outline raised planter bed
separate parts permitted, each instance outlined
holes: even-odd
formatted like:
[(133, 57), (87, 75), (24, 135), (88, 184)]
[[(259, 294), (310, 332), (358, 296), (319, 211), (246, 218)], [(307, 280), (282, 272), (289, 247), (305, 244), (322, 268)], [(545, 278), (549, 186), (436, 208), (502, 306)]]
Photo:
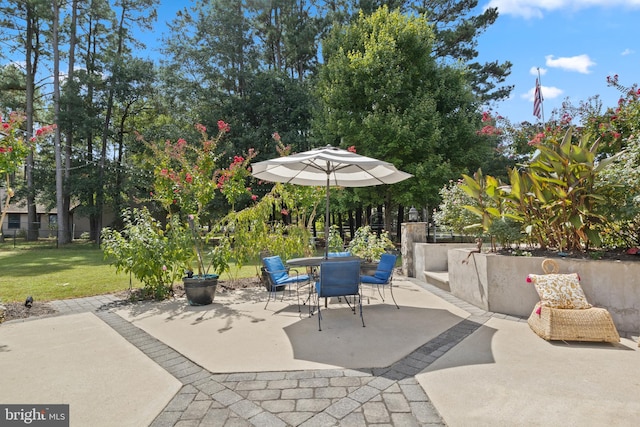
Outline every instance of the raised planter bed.
[[(471, 249), (450, 249), (448, 253), (449, 286), (452, 294), (476, 306), (489, 311), (524, 317), (528, 317), (539, 298), (533, 286), (525, 281), (528, 273), (543, 274), (541, 263), (544, 258), (531, 257), (508, 256), (489, 253), (473, 253)], [(616, 326), (621, 333), (639, 334), (640, 330), (640, 262), (556, 258), (561, 273), (578, 273), (581, 278), (581, 284), (587, 298), (592, 305), (605, 308), (610, 312)]]

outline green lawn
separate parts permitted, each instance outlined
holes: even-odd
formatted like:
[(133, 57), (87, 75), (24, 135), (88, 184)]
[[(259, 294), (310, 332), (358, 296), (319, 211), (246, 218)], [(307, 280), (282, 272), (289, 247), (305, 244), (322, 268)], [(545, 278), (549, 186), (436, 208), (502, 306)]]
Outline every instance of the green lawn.
[[(23, 302), (27, 296), (32, 296), (35, 300), (42, 301), (82, 297), (116, 292), (128, 289), (130, 285), (129, 275), (124, 273), (116, 274), (116, 269), (103, 259), (103, 251), (89, 243), (74, 243), (65, 248), (56, 249), (55, 244), (47, 243), (30, 244), (20, 243), (14, 246), (13, 241), (0, 244), (0, 302)], [(233, 277), (250, 277), (256, 275), (256, 264), (245, 266), (239, 270), (232, 267)], [(131, 285), (135, 288), (142, 285), (133, 277)], [(231, 280), (230, 274), (223, 274), (220, 280)]]

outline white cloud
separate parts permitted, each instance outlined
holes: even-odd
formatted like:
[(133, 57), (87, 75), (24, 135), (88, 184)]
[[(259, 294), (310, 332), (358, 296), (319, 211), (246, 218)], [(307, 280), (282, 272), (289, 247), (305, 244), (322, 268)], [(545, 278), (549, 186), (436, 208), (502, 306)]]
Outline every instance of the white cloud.
[(627, 48), (620, 54), (623, 56), (631, 55), (631, 54), (635, 53), (635, 51), (631, 49)]
[[(548, 100), (556, 98), (563, 94), (564, 90), (554, 87), (545, 86), (543, 85), (541, 89), (542, 96), (544, 100)], [(534, 101), (535, 85), (527, 92), (521, 95), (521, 99), (522, 98), (528, 101), (533, 102)]]
[(519, 16), (526, 19), (537, 18), (542, 18), (545, 12), (570, 9), (575, 10), (591, 7), (606, 7), (621, 6), (631, 8), (640, 8), (640, 0), (490, 0), (484, 8), (497, 7), (499, 14)]
[(530, 74), (536, 76), (537, 78), (538, 74), (539, 73), (541, 77), (542, 76), (546, 75), (547, 71), (547, 69), (545, 68), (535, 67), (531, 67), (529, 71)]
[(560, 68), (567, 71), (575, 71), (584, 74), (588, 74), (591, 72), (589, 68), (597, 64), (591, 60), (588, 55), (584, 54), (571, 57), (560, 57), (556, 58), (552, 55), (545, 56), (547, 67)]

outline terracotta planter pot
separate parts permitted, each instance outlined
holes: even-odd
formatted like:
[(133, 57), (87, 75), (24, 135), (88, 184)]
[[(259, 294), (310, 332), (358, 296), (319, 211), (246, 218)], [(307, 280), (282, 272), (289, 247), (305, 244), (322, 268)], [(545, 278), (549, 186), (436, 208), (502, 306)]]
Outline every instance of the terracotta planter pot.
[(195, 306), (210, 305), (213, 301), (218, 281), (218, 275), (207, 275), (203, 277), (193, 276), (195, 277), (183, 277), (183, 283), (187, 300), (190, 305)]

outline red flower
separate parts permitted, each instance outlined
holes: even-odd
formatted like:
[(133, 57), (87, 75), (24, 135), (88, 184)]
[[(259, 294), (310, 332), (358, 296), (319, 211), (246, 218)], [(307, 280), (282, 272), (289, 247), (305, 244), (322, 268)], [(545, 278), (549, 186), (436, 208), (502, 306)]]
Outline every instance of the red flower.
[(258, 196), (256, 195), (251, 195), (251, 199), (254, 201), (256, 201), (258, 198)]
[(217, 123), (219, 131), (222, 132), (228, 132), (230, 131), (230, 127), (229, 124), (228, 124), (222, 120), (219, 120)]
[(199, 123), (195, 125), (196, 130), (197, 130), (201, 133), (205, 133), (207, 129), (206, 128), (205, 126)]
[(287, 216), (289, 214), (287, 210), (283, 208), (281, 211), (281, 214), (285, 216)]
[(191, 174), (189, 173), (187, 173), (185, 177), (185, 181), (188, 183), (192, 183), (193, 182), (193, 178)]
[(272, 137), (275, 141), (279, 142), (281, 139), (281, 138), (278, 132), (274, 132), (272, 135)]
[(349, 147), (348, 146), (347, 151), (354, 153), (356, 153), (356, 147), (353, 145)]
[(499, 135), (503, 132), (500, 130), (495, 127), (491, 125), (486, 125), (480, 130), (476, 132), (479, 135)]
[(540, 143), (544, 137), (544, 133), (538, 133), (532, 140), (528, 142), (528, 145), (536, 145)]

